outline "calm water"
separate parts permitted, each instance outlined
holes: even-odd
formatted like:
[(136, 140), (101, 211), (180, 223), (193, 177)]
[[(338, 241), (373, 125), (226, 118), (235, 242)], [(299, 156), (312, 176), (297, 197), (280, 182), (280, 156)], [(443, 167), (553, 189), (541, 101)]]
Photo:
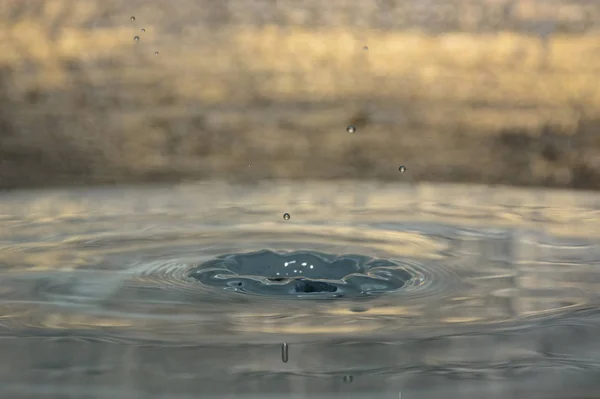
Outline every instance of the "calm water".
[[(600, 284), (600, 194), (473, 187), (354, 183), (290, 184), (281, 182), (250, 186), (214, 183), (151, 187), (13, 192), (0, 195), (0, 396), (15, 398), (265, 398), (316, 398), (337, 397), (400, 398), (589, 398), (600, 389), (600, 353), (598, 295)], [(191, 277), (195, 268), (226, 255), (264, 251), (275, 255), (245, 264), (243, 282), (256, 285), (208, 284)], [(342, 278), (355, 272), (348, 255), (364, 263), (372, 259), (410, 271), (396, 285), (358, 296), (363, 279), (349, 291)], [(333, 295), (320, 284), (299, 293), (295, 284), (279, 291), (281, 264), (300, 253), (310, 262), (313, 252), (331, 256), (303, 275), (323, 282), (330, 278), (353, 295)]]

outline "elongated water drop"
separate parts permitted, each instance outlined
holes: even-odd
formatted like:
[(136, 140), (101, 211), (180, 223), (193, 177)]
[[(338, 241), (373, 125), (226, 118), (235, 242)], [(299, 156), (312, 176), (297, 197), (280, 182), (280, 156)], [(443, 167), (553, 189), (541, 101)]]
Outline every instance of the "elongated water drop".
[(287, 343), (283, 343), (282, 346), (282, 361), (285, 363), (287, 363), (289, 358), (288, 351), (288, 345)]

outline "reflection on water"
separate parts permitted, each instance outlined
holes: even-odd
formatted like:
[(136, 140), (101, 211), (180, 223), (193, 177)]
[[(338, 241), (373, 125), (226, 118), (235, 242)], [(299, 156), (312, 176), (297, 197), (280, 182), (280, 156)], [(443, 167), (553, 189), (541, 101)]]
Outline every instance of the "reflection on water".
[[(3, 355), (0, 389), (1, 397), (113, 398), (282, 397), (354, 397), (401, 398), (493, 397), (573, 398), (597, 391), (600, 372), (598, 293), (600, 286), (600, 194), (552, 192), (494, 188), (339, 182), (327, 184), (265, 184), (253, 186), (217, 184), (4, 193), (0, 198), (0, 349)], [(364, 299), (340, 296), (332, 300), (293, 299), (289, 296), (260, 295), (203, 284), (191, 277), (198, 267), (230, 254), (261, 252), (276, 257), (294, 250), (309, 257), (312, 252), (334, 256), (359, 255), (353, 264), (343, 264), (344, 277), (369, 259), (411, 270), (406, 287)], [(255, 262), (248, 264), (230, 264), (258, 280), (272, 277)], [(310, 281), (342, 277), (321, 259), (319, 274)], [(288, 221), (281, 218), (285, 211), (295, 216)]]

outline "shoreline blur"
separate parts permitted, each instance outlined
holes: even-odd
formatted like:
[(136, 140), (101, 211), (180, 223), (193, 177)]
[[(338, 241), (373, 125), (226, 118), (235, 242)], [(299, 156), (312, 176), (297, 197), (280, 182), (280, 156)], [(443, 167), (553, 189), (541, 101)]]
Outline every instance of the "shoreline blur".
[[(600, 188), (600, 96), (595, 74), (600, 68), (600, 4), (588, 2), (498, 1), (437, 1), (339, 2), (297, 1), (181, 1), (176, 8), (159, 1), (104, 1), (35, 0), (26, 2), (6, 1), (0, 9), (0, 188), (212, 180), (255, 181), (274, 179), (417, 181), (539, 186), (596, 190)], [(355, 134), (345, 132), (350, 123), (358, 128)], [(399, 165), (406, 165), (407, 173), (399, 174)]]

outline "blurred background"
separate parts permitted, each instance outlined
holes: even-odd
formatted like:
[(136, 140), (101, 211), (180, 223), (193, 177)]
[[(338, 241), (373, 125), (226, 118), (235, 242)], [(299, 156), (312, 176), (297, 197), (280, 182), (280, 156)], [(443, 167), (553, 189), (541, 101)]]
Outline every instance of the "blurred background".
[[(600, 92), (596, 77), (600, 66), (600, 2), (580, 0), (332, 0), (179, 0), (175, 2), (156, 0), (0, 0), (0, 188), (212, 179), (250, 181), (262, 179), (359, 179), (397, 181), (465, 182), (592, 189), (600, 189)], [(356, 125), (356, 133), (347, 133), (347, 125)]]

